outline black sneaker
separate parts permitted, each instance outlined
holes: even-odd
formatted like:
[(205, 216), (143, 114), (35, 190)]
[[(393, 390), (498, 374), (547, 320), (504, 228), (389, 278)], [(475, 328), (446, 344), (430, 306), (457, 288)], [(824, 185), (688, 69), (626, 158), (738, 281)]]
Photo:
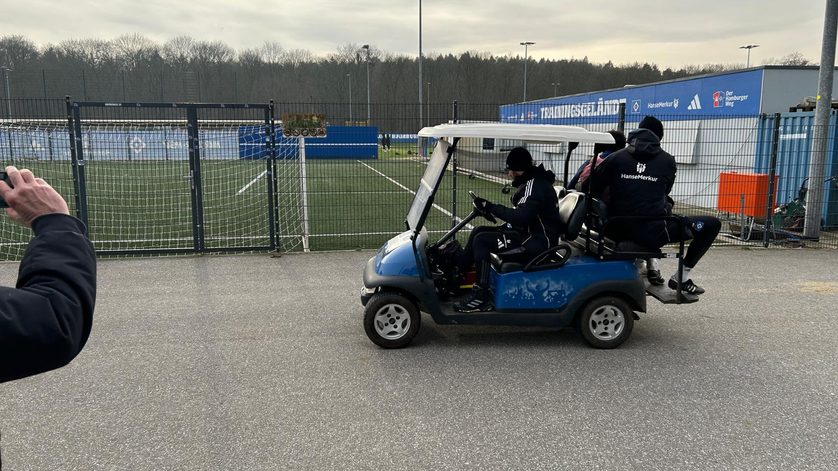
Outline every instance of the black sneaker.
[(659, 270), (647, 270), (646, 276), (650, 284), (658, 286), (663, 285), (665, 281), (662, 277)]
[(476, 292), (473, 292), (469, 298), (459, 303), (455, 303), (453, 307), (455, 311), (463, 313), (484, 312), (492, 311), (494, 308), (493, 303), (489, 300), (483, 298), (486, 296)]
[[(705, 293), (704, 289), (698, 286), (690, 279), (681, 283), (681, 291), (687, 293), (691, 294), (698, 295)], [(668, 286), (670, 289), (677, 290), (677, 281), (672, 279), (668, 280)]]

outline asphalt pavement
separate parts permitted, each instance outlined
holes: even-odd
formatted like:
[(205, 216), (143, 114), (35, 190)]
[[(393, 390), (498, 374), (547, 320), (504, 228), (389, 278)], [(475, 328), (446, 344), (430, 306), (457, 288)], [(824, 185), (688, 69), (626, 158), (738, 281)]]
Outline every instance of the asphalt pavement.
[[(426, 469), (433, 470), (488, 469), (555, 470), (559, 469), (838, 470), (838, 250), (717, 248), (697, 267), (695, 279), (708, 290), (695, 305), (670, 306), (649, 299), (649, 312), (636, 322), (632, 337), (619, 349), (606, 351), (589, 348), (575, 331), (516, 327), (436, 326), (427, 314), (412, 346), (401, 350), (380, 350), (365, 337), (358, 294), (362, 269), (373, 252), (150, 258), (99, 261), (99, 293), (92, 336), (84, 351), (67, 368), (0, 386), (0, 432), (4, 470)], [(13, 284), (17, 266), (7, 262), (0, 271), (0, 283)], [(664, 264), (664, 276), (670, 276), (673, 266)]]

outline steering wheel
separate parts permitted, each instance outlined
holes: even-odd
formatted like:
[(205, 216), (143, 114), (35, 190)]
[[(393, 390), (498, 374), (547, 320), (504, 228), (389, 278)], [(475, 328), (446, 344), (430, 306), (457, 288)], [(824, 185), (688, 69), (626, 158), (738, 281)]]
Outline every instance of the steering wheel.
[(473, 192), (469, 190), (468, 194), (472, 197), (473, 201), (473, 207), (479, 214), (492, 223), (497, 223), (497, 219), (491, 214), (482, 210), (477, 206), (476, 201), (479, 197)]

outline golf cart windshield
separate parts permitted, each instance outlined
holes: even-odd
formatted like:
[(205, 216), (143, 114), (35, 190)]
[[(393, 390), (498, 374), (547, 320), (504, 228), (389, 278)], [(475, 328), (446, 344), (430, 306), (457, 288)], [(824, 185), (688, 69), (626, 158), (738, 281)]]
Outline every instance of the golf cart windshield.
[(460, 138), (493, 138), (534, 143), (553, 144), (562, 142), (614, 144), (614, 138), (608, 133), (589, 131), (581, 127), (571, 126), (498, 123), (467, 123), (463, 124), (442, 124), (421, 129), (417, 136), (437, 139), (437, 143), (421, 181), (405, 221), (409, 230), (416, 231), (420, 230), (433, 203), (433, 197), (438, 188), (444, 172), (450, 159), (450, 147)]
[(423, 175), (407, 216), (406, 221), (409, 230), (416, 231), (420, 229), (423, 222), (432, 203), (433, 196), (440, 182), (449, 158), (449, 143), (443, 140), (439, 140), (436, 145), (427, 167)]

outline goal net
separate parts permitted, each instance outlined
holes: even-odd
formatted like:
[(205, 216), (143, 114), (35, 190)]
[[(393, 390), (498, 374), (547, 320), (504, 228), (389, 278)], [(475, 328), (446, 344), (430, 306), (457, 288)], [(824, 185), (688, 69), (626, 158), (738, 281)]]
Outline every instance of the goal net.
[[(269, 143), (269, 127), (258, 120), (202, 120), (198, 122), (197, 145), (190, 150), (190, 135), (186, 119), (173, 117), (165, 119), (97, 120), (82, 121), (80, 126), (82, 166), (77, 167), (79, 186), (74, 185), (74, 171), (71, 159), (71, 136), (65, 121), (0, 123), (0, 154), (3, 164), (29, 168), (53, 185), (67, 200), (74, 215), (81, 205), (85, 209), (90, 237), (99, 253), (193, 252), (196, 246), (208, 251), (242, 251), (264, 249), (277, 242), (281, 251), (297, 250), (302, 241), (299, 160), (277, 155), (273, 164)], [(20, 259), (31, 236), (31, 230), (13, 224), (7, 217), (0, 224), (0, 257), (9, 260)], [(276, 171), (276, 186), (271, 179), (271, 169)]]

